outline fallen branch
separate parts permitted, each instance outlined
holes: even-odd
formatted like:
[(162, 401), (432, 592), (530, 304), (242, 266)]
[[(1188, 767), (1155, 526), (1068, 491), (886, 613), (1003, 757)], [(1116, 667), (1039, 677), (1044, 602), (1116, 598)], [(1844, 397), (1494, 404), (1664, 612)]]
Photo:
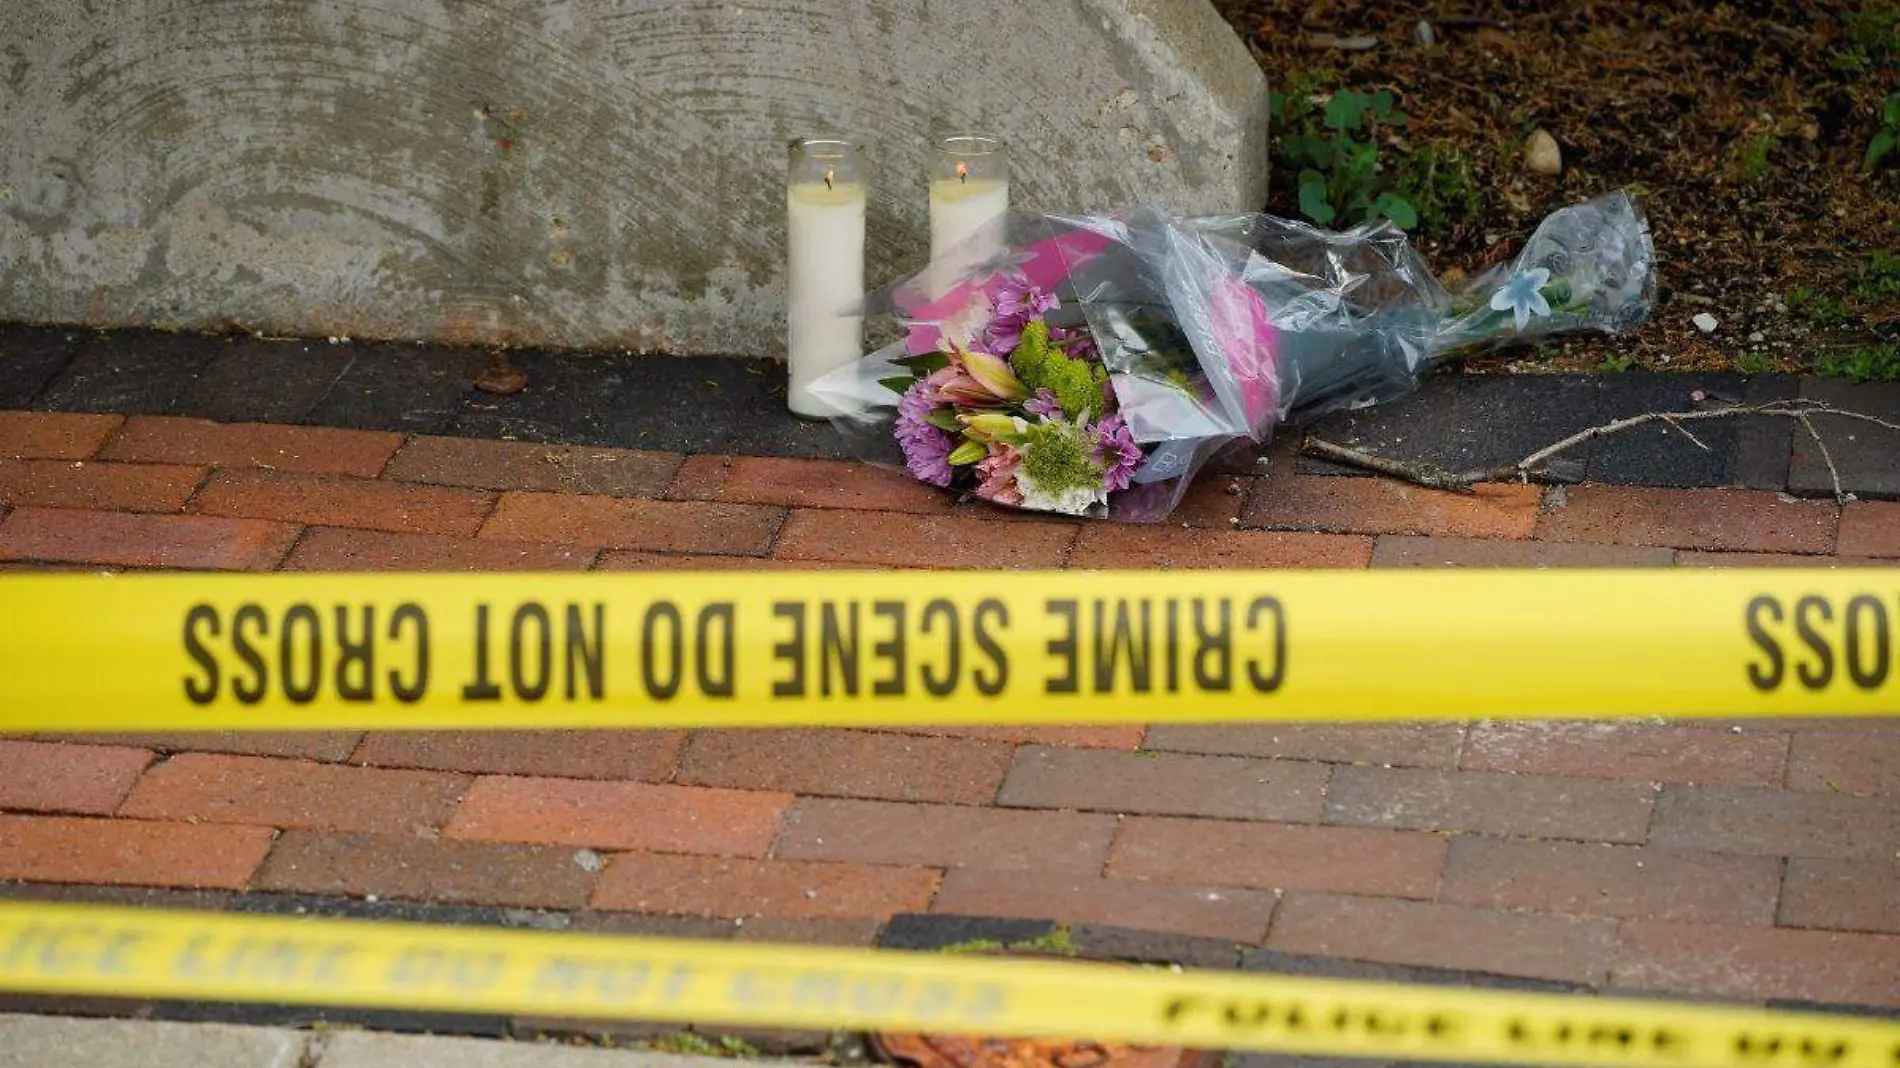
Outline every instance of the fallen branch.
[(1479, 483), (1547, 481), (1552, 479), (1547, 465), (1556, 457), (1586, 443), (1661, 422), (1706, 451), (1709, 447), (1681, 424), (1700, 421), (1733, 418), (1779, 418), (1797, 421), (1815, 442), (1830, 475), (1837, 502), (1847, 498), (1835, 460), (1812, 420), (1819, 415), (1865, 422), (1900, 434), (1900, 424), (1859, 412), (1837, 408), (1823, 401), (1791, 399), (1756, 404), (1687, 411), (1641, 413), (1584, 430), (1538, 450), (1513, 464), (1465, 472), (1453, 472), (1432, 464), (1383, 457), (1319, 438), (1307, 438), (1301, 450), (1305, 455), (1363, 469), (1435, 489), (1469, 493)]

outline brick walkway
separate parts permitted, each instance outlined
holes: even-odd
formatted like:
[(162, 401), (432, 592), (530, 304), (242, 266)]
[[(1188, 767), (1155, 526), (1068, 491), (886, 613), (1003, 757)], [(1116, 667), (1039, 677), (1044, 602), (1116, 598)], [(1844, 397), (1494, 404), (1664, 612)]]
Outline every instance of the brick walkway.
[[(158, 736), (0, 742), (0, 881), (402, 900), (568, 911), (595, 925), (734, 933), (866, 943), (897, 913), (1035, 917), (1192, 935), (1293, 953), (1459, 969), (1617, 989), (1900, 1007), (1900, 725), (1734, 723), (862, 731)], [(1256, 475), (1205, 477), (1173, 524), (1151, 529), (1000, 516), (882, 472), (833, 461), (632, 451), (181, 418), (7, 411), (0, 415), (0, 558), (7, 569), (651, 569), (655, 568), (1669, 566), (1900, 563), (1900, 502), (1835, 503), (1742, 489), (1499, 486), (1456, 497), (1369, 479), (1306, 474), (1283, 452)], [(713, 919), (645, 922), (634, 913)]]

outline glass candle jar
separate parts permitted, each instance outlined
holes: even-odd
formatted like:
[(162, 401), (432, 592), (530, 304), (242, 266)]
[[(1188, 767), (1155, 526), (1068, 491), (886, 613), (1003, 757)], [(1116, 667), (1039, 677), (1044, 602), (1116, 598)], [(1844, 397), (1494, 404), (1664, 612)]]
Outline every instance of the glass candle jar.
[(797, 415), (817, 419), (834, 413), (832, 407), (810, 392), (813, 381), (861, 356), (863, 329), (859, 306), (864, 296), (864, 258), (867, 198), (859, 145), (847, 138), (799, 138), (790, 144), (787, 193), (788, 239), (788, 322), (789, 408)]

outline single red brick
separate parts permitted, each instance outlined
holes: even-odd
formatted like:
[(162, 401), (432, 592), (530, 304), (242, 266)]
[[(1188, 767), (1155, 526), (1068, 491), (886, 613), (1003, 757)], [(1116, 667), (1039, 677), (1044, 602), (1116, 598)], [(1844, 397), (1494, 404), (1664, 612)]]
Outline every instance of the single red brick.
[(258, 890), (532, 908), (577, 909), (585, 907), (596, 878), (577, 863), (573, 849), (424, 839), (413, 836), (326, 833), (292, 830), (280, 836), (254, 882)]
[(846, 919), (887, 919), (896, 913), (921, 912), (929, 905), (939, 874), (933, 869), (781, 860), (681, 856), (637, 853), (614, 858), (592, 899), (593, 908), (718, 917), (773, 916)]
[(92, 457), (99, 447), (125, 420), (121, 415), (12, 411), (0, 411), (0, 457), (80, 460)]
[(165, 516), (55, 509), (23, 508), (12, 511), (0, 524), (0, 560), (31, 560), (139, 567), (162, 567), (208, 570), (264, 570), (273, 567), (286, 555), (298, 533), (297, 527), (279, 523), (190, 516)]
[(1661, 919), (1699, 923), (1773, 924), (1780, 879), (1780, 862), (1773, 858), (1665, 852), (1648, 847), (1459, 836), (1453, 840), (1439, 896), (1444, 902), (1484, 907), (1618, 918)]
[(1792, 554), (1731, 552), (1696, 552), (1684, 550), (1675, 554), (1678, 567), (1745, 568), (1782, 568), (1827, 569), (1893, 566), (1892, 561), (1865, 557), (1831, 556), (1812, 556)]
[(1256, 946), (1264, 938), (1277, 898), (1273, 893), (1226, 887), (1192, 886), (1100, 878), (1094, 875), (957, 869), (949, 871), (930, 911), (946, 914), (1048, 920), (1066, 924), (1094, 923), (1135, 929), (1225, 939)]
[(522, 492), (504, 494), (499, 507), (482, 530), (483, 538), (681, 552), (760, 555), (766, 552), (783, 514), (777, 509), (746, 505), (625, 499), (596, 496)]
[(509, 571), (586, 570), (597, 555), (594, 549), (478, 538), (323, 527), (309, 530), (282, 566), (286, 571)]
[(1323, 764), (1151, 752), (1129, 753), (1082, 749), (1019, 748), (997, 802), (1012, 807), (1073, 809), (1149, 815), (1197, 816), (1243, 820), (1319, 821), (1331, 768)]
[(1373, 547), (1369, 538), (1326, 534), (1222, 530), (1184, 529), (1174, 525), (1140, 526), (1121, 524), (1099, 524), (1082, 527), (1068, 565), (1078, 569), (1206, 569), (1215, 570), (1314, 568), (1364, 568)]
[(77, 461), (0, 459), (0, 503), (8, 506), (89, 509), (136, 512), (178, 512), (196, 490), (207, 474), (206, 469), (166, 465), (109, 463)]
[(197, 419), (134, 415), (100, 454), (102, 459), (182, 464), (226, 468), (260, 468), (291, 472), (377, 477), (401, 443), (400, 434), (346, 429), (250, 423), (223, 424)]
[(883, 921), (871, 919), (838, 919), (780, 916), (749, 917), (732, 931), (733, 940), (741, 942), (775, 943), (802, 946), (832, 946), (850, 948), (864, 948), (874, 946), (882, 933)]
[(1671, 923), (1659, 921), (1626, 921), (1622, 926), (1612, 978), (1617, 986), (1632, 990), (1698, 994), (1752, 1000), (1783, 998), (1823, 1003), (1900, 1006), (1900, 937), (1874, 934), (1847, 934), (1766, 927)]
[(413, 834), (442, 826), (469, 782), (462, 776), (409, 771), (387, 771), (312, 762), (235, 756), (182, 754), (149, 770), (120, 809), (122, 816), (354, 831)]
[(1438, 831), (1464, 831), (1499, 835), (1614, 842), (1642, 842), (1647, 832), (1655, 790), (1650, 784), (1477, 772), (1355, 766), (1337, 768), (1327, 802), (1328, 823)]
[(274, 832), (266, 827), (217, 826), (110, 819), (0, 815), (0, 878), (42, 882), (232, 889), (242, 889), (269, 849)]
[(1387, 535), (1379, 537), (1371, 559), (1372, 568), (1601, 568), (1668, 567), (1674, 562), (1674, 553), (1668, 549), (1513, 540)]
[(1242, 526), (1286, 530), (1312, 530), (1356, 534), (1406, 534), (1484, 538), (1529, 538), (1536, 522), (1540, 493), (1536, 486), (1482, 484), (1467, 494), (1430, 490), (1391, 480), (1374, 478), (1293, 476), (1268, 479), (1258, 485), (1242, 518)]
[(1071, 813), (1014, 811), (985, 808), (851, 800), (801, 799), (789, 816), (773, 855), (783, 858), (940, 867), (978, 867), (1024, 871), (1097, 872), (1106, 854), (1114, 828), (1114, 817)]
[(1780, 785), (1788, 750), (1787, 735), (1768, 733), (1736, 734), (1681, 727), (1637, 725), (1598, 721), (1493, 723), (1473, 727), (1464, 749), (1463, 768), (1524, 774), (1651, 782), (1757, 786)]
[(1615, 947), (1616, 927), (1612, 921), (1481, 909), (1413, 901), (1312, 893), (1290, 894), (1283, 900), (1267, 941), (1269, 947), (1291, 953), (1473, 971), (1600, 986), (1608, 970)]
[(1149, 729), (1145, 746), (1156, 750), (1395, 766), (1451, 767), (1456, 764), (1463, 740), (1464, 726), (1451, 723), (1359, 724), (1270, 724), (1196, 725), (1157, 725)]
[(79, 746), (30, 741), (0, 740), (0, 768), (7, 769), (0, 776), (0, 809), (97, 814), (113, 813), (154, 755), (150, 750), (110, 746)]
[(999, 743), (843, 730), (704, 730), (693, 733), (681, 763), (677, 781), (687, 784), (773, 790), (812, 795), (973, 804), (992, 802), (1010, 762), (1010, 747)]
[(680, 454), (610, 448), (419, 436), (409, 440), (390, 463), (383, 477), (403, 481), (494, 490), (525, 490), (634, 497), (658, 496), (674, 477), (682, 462)]
[(234, 732), (108, 733), (45, 736), (45, 740), (55, 740), (69, 744), (113, 745), (146, 748), (168, 753), (193, 752), (308, 759), (334, 763), (346, 760), (355, 748), (361, 736), (358, 732), (238, 731)]
[(375, 731), (365, 736), (352, 761), (373, 766), (491, 774), (662, 782), (671, 778), (686, 736), (684, 731), (636, 730)]
[(1537, 536), (1543, 540), (1675, 547), (1685, 549), (1815, 553), (1830, 553), (1834, 548), (1838, 507), (1831, 502), (1795, 500), (1772, 492), (1732, 489), (1667, 489), (1588, 485), (1567, 488), (1562, 505), (1551, 508), (1538, 521)]
[(1026, 522), (1013, 524), (1005, 530), (982, 520), (958, 516), (922, 515), (834, 510), (794, 510), (781, 535), (775, 555), (782, 559), (806, 559), (894, 566), (1012, 568), (1043, 568), (1060, 566), (1077, 532), (1074, 524)]
[(221, 471), (198, 495), (193, 508), (202, 514), (404, 532), (474, 536), (493, 506), (492, 493), (357, 479), (319, 477), (267, 471)]
[(787, 507), (850, 509), (896, 512), (941, 513), (950, 509), (953, 498), (940, 488), (921, 483), (906, 474), (861, 463), (765, 457), (734, 457), (715, 499), (728, 502), (778, 505)]
[(1208, 471), (1193, 480), (1182, 499), (1166, 519), (1166, 525), (1178, 529), (1184, 526), (1226, 531), (1235, 527), (1248, 495), (1252, 493), (1257, 479)]
[(1766, 789), (1707, 787), (1666, 787), (1657, 806), (1651, 843), (1668, 849), (1795, 857), (1891, 859), (1900, 838), (1900, 798), (1880, 797), (1861, 798), (1835, 794)]
[(863, 570), (862, 565), (857, 565), (812, 561), (787, 561), (755, 556), (731, 556), (658, 553), (627, 550), (608, 550), (601, 554), (595, 569), (603, 572), (624, 571), (794, 571)]
[(1867, 931), (1900, 934), (1900, 859), (1863, 861), (1796, 858), (1788, 860), (1777, 922), (1785, 927)]
[(1842, 514), (1839, 535), (1838, 552), (1843, 555), (1887, 558), (1900, 557), (1900, 502), (1878, 501), (1858, 501), (1847, 504)]
[(1854, 730), (1805, 730), (1794, 732), (1786, 782), (1790, 789), (1808, 791), (1825, 791), (1860, 796), (1900, 796), (1900, 730), (1871, 723)]
[(1276, 890), (1307, 889), (1424, 898), (1434, 893), (1447, 848), (1445, 839), (1432, 835), (1374, 829), (1140, 817), (1124, 820), (1106, 871), (1114, 877), (1197, 884), (1210, 883)]
[(667, 499), (686, 501), (714, 501), (739, 458), (714, 454), (688, 455), (664, 494)]
[(770, 846), (793, 797), (780, 793), (634, 783), (503, 776), (478, 779), (447, 829), (448, 837), (486, 841), (559, 844), (612, 849), (648, 849), (667, 852), (762, 856)]
[(892, 732), (942, 737), (953, 737), (995, 741), (1017, 744), (1034, 744), (1058, 747), (1113, 749), (1131, 751), (1140, 748), (1147, 729), (1137, 724), (1099, 727), (930, 727), (876, 728)]

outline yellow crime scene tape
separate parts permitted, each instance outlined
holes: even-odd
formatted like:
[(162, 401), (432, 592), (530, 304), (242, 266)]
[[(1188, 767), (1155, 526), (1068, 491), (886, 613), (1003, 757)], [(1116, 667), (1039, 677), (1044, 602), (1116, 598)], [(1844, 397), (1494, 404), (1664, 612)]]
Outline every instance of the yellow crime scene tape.
[(1296, 1054), (1563, 1065), (1850, 1068), (1891, 1068), (1900, 1062), (1900, 1024), (1867, 1018), (1603, 998), (936, 954), (753, 945), (322, 919), (16, 903), (0, 905), (0, 989), (54, 994), (275, 1003), (794, 1028), (906, 1031), (1010, 1037), (1075, 1037), (1202, 1049), (1270, 1050)]
[(0, 581), (0, 731), (1101, 724), (1117, 722), (1405, 720), (1544, 717), (1885, 715), (1900, 707), (1900, 568), (1833, 571), (1294, 573), (1252, 572), (1004, 572), (589, 575), (27, 576)]
[(1900, 705), (1895, 635), (1900, 608), (1900, 569), (1849, 572), (1075, 573), (238, 576), (26, 577), (0, 583), (0, 641), (10, 665), (0, 680), (0, 727), (12, 729), (845, 725), (992, 724), (1188, 720), (1882, 714)]

